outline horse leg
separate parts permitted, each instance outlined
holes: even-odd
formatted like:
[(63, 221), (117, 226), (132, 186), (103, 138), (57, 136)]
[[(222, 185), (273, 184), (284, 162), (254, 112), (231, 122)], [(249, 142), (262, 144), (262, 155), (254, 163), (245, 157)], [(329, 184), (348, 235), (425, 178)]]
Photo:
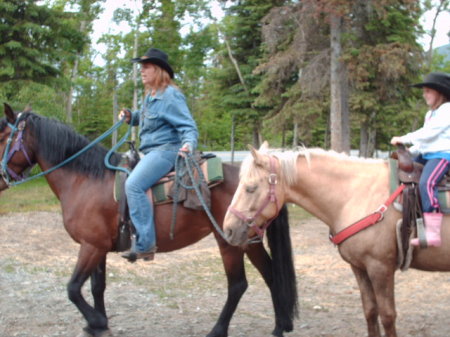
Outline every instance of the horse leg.
[(378, 306), (380, 318), (385, 331), (385, 337), (397, 337), (395, 322), (396, 322), (396, 314), (394, 294), (394, 277), (395, 269), (386, 264), (379, 261), (374, 261), (368, 265), (368, 274), (372, 284)]
[(227, 278), (228, 288), (227, 300), (217, 321), (213, 328), (207, 337), (227, 337), (229, 325), (232, 317), (242, 296), (247, 289), (248, 285), (245, 273), (244, 262), (243, 258), (244, 254), (240, 248), (227, 245), (222, 239), (215, 237), (218, 241), (224, 267)]
[[(77, 264), (67, 287), (69, 299), (74, 303), (85, 319), (88, 324), (84, 329), (85, 332), (83, 336), (104, 336), (108, 329), (108, 321), (105, 312), (103, 297), (104, 284), (104, 271), (102, 276), (95, 270), (99, 267), (101, 271), (106, 259), (106, 253), (98, 250), (97, 248), (87, 244), (82, 244), (80, 248)], [(82, 295), (81, 290), (83, 285), (91, 274), (95, 274), (93, 283), (95, 284), (93, 291), (96, 308), (94, 308), (88, 304)]]
[(289, 332), (293, 330), (293, 326), (292, 321), (289, 317), (283, 317), (280, 308), (280, 304), (277, 298), (276, 290), (272, 286), (273, 282), (272, 267), (272, 261), (266, 250), (264, 248), (262, 244), (253, 244), (247, 249), (246, 253), (252, 263), (259, 272), (263, 278), (266, 284), (270, 290), (275, 314), (275, 327), (272, 333), (273, 336), (279, 337), (283, 337), (283, 332), (285, 331)]
[(99, 264), (91, 274), (91, 291), (94, 301), (94, 306), (97, 311), (101, 313), (106, 317), (106, 311), (104, 301), (104, 294), (106, 287), (106, 255)]
[(358, 268), (352, 265), (351, 267), (354, 274), (356, 278), (360, 291), (363, 308), (364, 313), (367, 324), (368, 332), (368, 337), (381, 337), (380, 330), (378, 322), (378, 310), (377, 303), (373, 287), (368, 275), (366, 271)]

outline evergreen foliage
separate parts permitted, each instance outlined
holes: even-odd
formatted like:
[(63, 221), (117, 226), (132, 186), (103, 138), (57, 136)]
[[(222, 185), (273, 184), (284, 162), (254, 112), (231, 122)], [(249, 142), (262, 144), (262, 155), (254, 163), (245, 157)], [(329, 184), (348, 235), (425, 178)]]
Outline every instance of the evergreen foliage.
[[(436, 52), (431, 59), (417, 41), (424, 32), (419, 25), (420, 16), (433, 5), (425, 0), (421, 8), (416, 0), (386, 0), (379, 2), (360, 0), (258, 0), (220, 1), (226, 14), (219, 22), (210, 13), (210, 2), (205, 0), (151, 0), (133, 1), (143, 5), (137, 13), (126, 7), (116, 10), (113, 21), (127, 23), (132, 30), (105, 34), (99, 41), (105, 49), (99, 51), (89, 39), (93, 22), (104, 6), (104, 0), (1, 0), (0, 5), (0, 98), (22, 111), (29, 102), (35, 112), (68, 121), (67, 103), (72, 102), (72, 125), (81, 133), (91, 138), (97, 137), (115, 122), (118, 109), (133, 106), (133, 93), (141, 101), (143, 93), (138, 69), (136, 90), (133, 79), (133, 65), (130, 61), (136, 51), (139, 57), (150, 47), (161, 48), (168, 53), (176, 74), (175, 80), (184, 93), (200, 130), (199, 147), (204, 150), (229, 150), (232, 142), (237, 150), (245, 149), (247, 144), (258, 146), (260, 141), (267, 139), (272, 146), (287, 147), (300, 143), (309, 146), (330, 147), (330, 35), (329, 14), (340, 15), (345, 21), (342, 41), (343, 59), (348, 69), (352, 148), (360, 148), (363, 155), (371, 155), (375, 148), (388, 150), (390, 137), (416, 128), (421, 125), (426, 108), (422, 101), (421, 92), (409, 86), (430, 70), (450, 71), (450, 63)], [(234, 126), (234, 140), (230, 134)]]
[(47, 84), (54, 79), (62, 76), (60, 64), (81, 50), (86, 41), (84, 36), (75, 27), (72, 14), (61, 10), (57, 8), (39, 4), (34, 0), (5, 0), (0, 2), (0, 74), (1, 90), (6, 99), (12, 103), (19, 103), (14, 96), (28, 81)]

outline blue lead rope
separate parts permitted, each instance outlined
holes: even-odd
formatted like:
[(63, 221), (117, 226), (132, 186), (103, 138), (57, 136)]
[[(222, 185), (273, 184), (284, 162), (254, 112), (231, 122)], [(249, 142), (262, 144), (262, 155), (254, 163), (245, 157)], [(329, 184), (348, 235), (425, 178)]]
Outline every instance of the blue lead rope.
[[(118, 166), (113, 166), (110, 162), (110, 158), (113, 153), (122, 145), (124, 144), (129, 137), (131, 133), (131, 127), (132, 129), (131, 122), (130, 124), (125, 135), (109, 150), (104, 159), (104, 163), (106, 167), (112, 170), (122, 171), (128, 175), (131, 173), (127, 168)], [(124, 121), (120, 121), (121, 124)]]
[[(8, 183), (9, 186), (15, 186), (46, 175), (54, 171), (55, 170), (60, 168), (76, 158), (87, 151), (110, 135), (115, 131), (123, 124), (124, 120), (120, 120), (104, 133), (98, 137), (82, 149), (60, 163), (53, 167), (36, 175), (29, 177), (19, 181), (9, 182)], [(130, 125), (126, 134), (120, 141), (118, 144), (122, 145), (130, 133), (131, 131), (131, 125)], [(126, 170), (123, 168), (113, 166), (108, 163), (107, 167), (111, 169), (115, 169)], [(112, 152), (111, 149), (105, 158), (109, 159), (108, 154), (111, 156)], [(118, 148), (117, 144), (113, 148)]]

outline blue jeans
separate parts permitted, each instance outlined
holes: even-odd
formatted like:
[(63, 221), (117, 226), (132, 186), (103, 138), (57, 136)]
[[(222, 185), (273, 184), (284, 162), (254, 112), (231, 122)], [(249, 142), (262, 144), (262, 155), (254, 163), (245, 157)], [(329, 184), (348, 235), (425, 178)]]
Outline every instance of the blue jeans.
[(448, 171), (449, 169), (449, 161), (445, 159), (437, 158), (426, 160), (420, 155), (414, 160), (424, 165), (419, 184), (419, 190), (421, 198), (422, 208), (423, 212), (429, 213), (440, 209), (438, 198), (437, 186), (439, 182)]
[(128, 201), (131, 219), (136, 229), (136, 248), (137, 252), (145, 252), (156, 246), (156, 239), (155, 226), (153, 212), (153, 206), (145, 193), (149, 189), (163, 177), (173, 169), (178, 151), (154, 150), (148, 153), (142, 158), (126, 180), (125, 189)]

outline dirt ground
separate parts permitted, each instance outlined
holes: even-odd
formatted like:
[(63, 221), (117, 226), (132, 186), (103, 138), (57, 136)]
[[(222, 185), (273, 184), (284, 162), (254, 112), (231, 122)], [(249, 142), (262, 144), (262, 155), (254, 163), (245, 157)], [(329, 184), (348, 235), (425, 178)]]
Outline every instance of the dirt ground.
[[(200, 242), (177, 252), (158, 254), (154, 262), (130, 264), (114, 253), (108, 256), (106, 303), (112, 333), (118, 337), (189, 337), (206, 336), (214, 324), (225, 301), (226, 283), (219, 254), (213, 237), (209, 236)], [(80, 314), (67, 298), (66, 285), (76, 260), (77, 248), (63, 228), (60, 213), (38, 212), (0, 215), (0, 337), (27, 337), (76, 336), (85, 324)], [(291, 224), (291, 233), (294, 250), (300, 300), (300, 317), (295, 323), (295, 330), (286, 337), (343, 337), (367, 335), (357, 286), (349, 266), (341, 260), (336, 249), (327, 240), (327, 227), (318, 220), (312, 219)], [(409, 271), (396, 274), (396, 297), (398, 316), (397, 325), (400, 337), (449, 337), (450, 315), (450, 274)], [(273, 313), (269, 293), (262, 280), (251, 265), (247, 264), (249, 287), (232, 319), (229, 337), (255, 337), (270, 336), (274, 325)], [(84, 295), (90, 299), (89, 289), (85, 288)]]

